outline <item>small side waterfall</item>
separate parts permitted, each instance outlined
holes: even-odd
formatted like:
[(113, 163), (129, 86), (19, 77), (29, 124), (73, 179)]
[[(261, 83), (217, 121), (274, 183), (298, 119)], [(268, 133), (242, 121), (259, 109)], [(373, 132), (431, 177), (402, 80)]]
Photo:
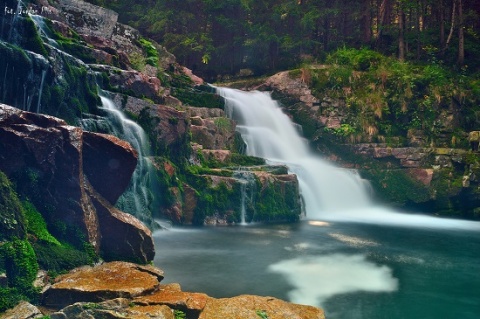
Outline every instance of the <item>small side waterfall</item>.
[(253, 220), (255, 215), (254, 206), (254, 200), (255, 188), (256, 184), (255, 175), (251, 172), (243, 170), (238, 170), (232, 175), (240, 184), (241, 190), (240, 213), (240, 225), (247, 225), (247, 209), (252, 210), (250, 220)]
[(91, 116), (82, 120), (82, 127), (87, 130), (111, 134), (129, 142), (138, 151), (138, 161), (137, 166), (133, 174), (129, 187), (117, 202), (116, 206), (122, 210), (135, 216), (146, 223), (151, 223), (152, 219), (151, 205), (153, 197), (150, 191), (151, 180), (150, 179), (153, 174), (153, 165), (148, 157), (150, 154), (150, 148), (147, 136), (141, 127), (133, 121), (127, 118), (124, 114), (107, 95), (104, 91), (100, 95), (102, 103), (102, 108), (106, 113), (106, 117)]
[(296, 174), (299, 181), (300, 190), (304, 200), (307, 219), (314, 219), (396, 225), (400, 226), (417, 227), (448, 228), (475, 230), (480, 230), (480, 223), (462, 220), (457, 220), (414, 214), (403, 214), (388, 208), (375, 205), (370, 198), (370, 187), (355, 171), (338, 168), (312, 153), (289, 118), (282, 111), (276, 101), (272, 100), (268, 93), (255, 91), (247, 92), (226, 88), (217, 88), (218, 93), (225, 98), (226, 115), (237, 121), (237, 129), (241, 134), (246, 144), (246, 151), (248, 155), (262, 157), (272, 164), (284, 164), (288, 166), (290, 172)]

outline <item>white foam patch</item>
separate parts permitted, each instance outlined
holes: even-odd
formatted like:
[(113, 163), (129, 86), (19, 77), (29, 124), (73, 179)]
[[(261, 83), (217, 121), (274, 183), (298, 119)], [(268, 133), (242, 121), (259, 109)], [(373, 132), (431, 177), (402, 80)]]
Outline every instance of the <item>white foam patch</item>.
[(380, 206), (372, 206), (363, 208), (332, 212), (321, 212), (322, 218), (329, 221), (348, 222), (398, 226), (403, 227), (414, 227), (436, 229), (444, 229), (476, 231), (480, 231), (480, 222), (436, 217), (418, 214), (412, 214), (396, 212), (389, 208)]
[(370, 292), (392, 292), (397, 290), (398, 284), (398, 280), (393, 277), (391, 269), (384, 265), (380, 266), (367, 260), (364, 255), (355, 255), (333, 254), (334, 255), (311, 257), (305, 257), (282, 261), (269, 266), (269, 271), (282, 274), (294, 288), (289, 294), (290, 301), (295, 303), (304, 304), (315, 306), (321, 306), (329, 298), (335, 295), (339, 294), (363, 291)]
[(359, 238), (361, 237), (348, 236), (343, 234), (335, 233), (329, 233), (328, 235), (333, 238), (337, 240), (345, 243), (349, 245), (354, 247), (375, 246), (379, 246), (379, 243), (370, 240)]

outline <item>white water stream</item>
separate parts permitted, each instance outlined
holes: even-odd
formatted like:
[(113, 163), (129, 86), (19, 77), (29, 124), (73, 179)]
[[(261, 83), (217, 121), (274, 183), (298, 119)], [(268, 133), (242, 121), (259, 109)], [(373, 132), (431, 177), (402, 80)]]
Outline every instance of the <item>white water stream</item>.
[(307, 218), (312, 220), (316, 219), (336, 221), (346, 221), (414, 227), (450, 228), (480, 230), (480, 223), (476, 222), (438, 218), (423, 215), (398, 213), (388, 208), (376, 205), (370, 198), (368, 183), (359, 176), (355, 171), (339, 168), (324, 160), (312, 152), (287, 115), (283, 113), (277, 102), (272, 99), (269, 93), (256, 91), (248, 92), (226, 88), (217, 88), (218, 93), (226, 100), (226, 112), (229, 117), (237, 121), (237, 128), (246, 143), (246, 151), (248, 155), (264, 158), (270, 163), (282, 163), (289, 167), (290, 172), (297, 175), (299, 182), (301, 194), (304, 199)]
[(125, 115), (105, 93), (101, 92), (100, 96), (102, 103), (102, 108), (106, 113), (106, 118), (93, 116), (82, 120), (82, 128), (97, 132), (108, 133), (127, 141), (133, 146), (138, 153), (138, 159), (137, 166), (133, 174), (129, 187), (118, 200), (116, 205), (124, 211), (134, 215), (144, 222), (149, 222), (151, 218), (150, 206), (153, 199), (149, 189), (151, 185), (150, 177), (153, 176), (153, 168), (149, 158), (150, 152), (150, 148), (147, 137), (143, 129), (135, 122), (127, 118)]

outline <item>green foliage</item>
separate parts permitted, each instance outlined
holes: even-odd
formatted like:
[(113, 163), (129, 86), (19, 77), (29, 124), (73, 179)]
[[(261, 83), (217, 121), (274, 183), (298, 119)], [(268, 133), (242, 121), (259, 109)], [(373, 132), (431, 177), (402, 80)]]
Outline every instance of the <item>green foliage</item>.
[[(473, 119), (478, 118), (480, 99), (474, 94), (476, 82), (466, 80), (464, 73), (455, 73), (440, 64), (435, 63), (425, 64), (416, 64), (398, 61), (394, 58), (383, 56), (376, 52), (365, 49), (357, 50), (344, 47), (329, 55), (326, 60), (333, 65), (327, 67), (310, 69), (312, 90), (316, 96), (327, 96), (345, 101), (348, 110), (347, 117), (343, 119), (342, 126), (337, 129), (325, 129), (324, 132), (340, 137), (350, 136), (357, 142), (370, 142), (375, 139), (381, 142), (394, 139), (406, 141), (409, 130), (422, 130), (430, 143), (447, 147), (457, 134), (453, 132), (442, 141), (438, 139), (441, 130), (440, 126), (444, 110), (454, 108), (452, 101), (462, 101), (462, 111), (468, 119), (462, 129), (467, 132), (473, 125)], [(301, 109), (291, 109), (297, 122), (306, 124), (308, 136), (317, 128), (309, 126), (308, 111), (304, 116)], [(325, 108), (320, 110), (328, 115), (331, 109)], [(449, 144), (445, 144), (445, 139)]]
[(179, 99), (186, 105), (198, 107), (217, 108), (223, 109), (224, 105), (224, 102), (222, 98), (216, 94), (211, 93), (202, 91), (196, 89), (188, 88), (182, 88), (176, 87), (172, 89), (172, 95)]
[(180, 310), (174, 310), (174, 318), (177, 319), (186, 319), (187, 317), (186, 318), (186, 313)]
[(351, 66), (354, 70), (359, 71), (366, 71), (376, 66), (383, 60), (383, 56), (379, 53), (368, 49), (364, 49), (356, 50), (357, 49), (342, 47), (344, 48), (339, 49), (327, 57), (326, 63), (331, 64), (336, 64), (346, 66)]
[(1, 313), (16, 306), (20, 301), (25, 299), (25, 297), (20, 293), (18, 289), (14, 288), (8, 288), (0, 287), (0, 313)]
[(41, 267), (54, 273), (61, 273), (83, 265), (92, 265), (99, 257), (93, 258), (87, 251), (82, 251), (65, 244), (59, 246), (46, 243), (37, 242), (33, 244), (37, 257), (38, 263)]
[(266, 311), (264, 310), (256, 310), (256, 314), (262, 319), (268, 319), (268, 316)]
[(0, 171), (0, 240), (10, 239), (14, 236), (21, 237), (25, 237), (25, 221), (22, 209), (21, 203), (12, 187), (10, 182), (4, 173)]
[(249, 156), (236, 153), (232, 153), (231, 158), (231, 162), (227, 164), (230, 166), (250, 166), (265, 165), (265, 160), (261, 158), (257, 157)]
[(340, 127), (336, 128), (331, 128), (325, 127), (325, 129), (324, 130), (329, 133), (336, 135), (336, 136), (345, 137), (349, 136), (355, 133), (356, 131), (356, 129), (349, 124), (341, 124)]
[(144, 63), (157, 67), (158, 65), (159, 58), (157, 50), (153, 44), (145, 38), (141, 38), (139, 41), (143, 49), (146, 53), (147, 56)]
[(221, 133), (222, 132), (229, 132), (232, 128), (232, 123), (230, 119), (223, 117), (219, 117), (214, 119), (214, 123)]
[(285, 189), (279, 184), (270, 183), (264, 187), (260, 185), (256, 188), (262, 190), (255, 194), (255, 210), (254, 221), (274, 222), (277, 221), (287, 221), (291, 222), (299, 220), (300, 214), (300, 207), (297, 202), (298, 196), (297, 189), (290, 187), (285, 187)]
[(372, 181), (372, 186), (376, 195), (389, 203), (399, 206), (404, 206), (405, 204), (418, 203), (422, 203), (428, 201), (431, 197), (430, 189), (418, 181), (414, 179), (402, 170), (395, 170), (382, 169), (378, 170), (369, 170), (362, 173), (368, 180)]
[(60, 242), (49, 233), (46, 223), (41, 214), (37, 210), (33, 204), (28, 201), (23, 201), (23, 209), (27, 222), (27, 229), (28, 233), (34, 236), (36, 240), (38, 240), (55, 245), (60, 245)]
[(37, 31), (36, 27), (32, 19), (29, 16), (22, 20), (23, 31), (21, 45), (24, 49), (46, 56), (48, 55), (47, 50), (43, 44), (43, 42)]
[(23, 294), (32, 295), (34, 291), (33, 292), (32, 284), (36, 277), (39, 268), (36, 259), (35, 253), (32, 247), (28, 241), (19, 239), (14, 239), (0, 246), (0, 255), (5, 261), (6, 275), (7, 273), (9, 287), (15, 288), (22, 292)]
[(129, 55), (129, 59), (131, 64), (134, 69), (141, 72), (144, 71), (147, 61), (145, 57), (141, 54), (137, 52), (133, 52)]

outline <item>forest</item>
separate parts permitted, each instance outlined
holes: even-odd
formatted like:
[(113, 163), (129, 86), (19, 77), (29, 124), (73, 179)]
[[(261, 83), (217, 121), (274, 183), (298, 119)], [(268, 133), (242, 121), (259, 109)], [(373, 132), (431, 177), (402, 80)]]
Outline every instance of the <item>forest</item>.
[(430, 63), (440, 63), (471, 73), (478, 72), (480, 65), (474, 54), (480, 51), (480, 2), (473, 0), (333, 0), (265, 0), (261, 1), (245, 0), (147, 0), (143, 1), (123, 0), (112, 1), (90, 0), (94, 4), (108, 7), (120, 13), (120, 20), (137, 28), (144, 34), (162, 44), (177, 57), (178, 61), (209, 81), (217, 80), (219, 75), (263, 75), (312, 63), (322, 63), (328, 53), (342, 47), (372, 49), (389, 56), (396, 56), (400, 60)]

